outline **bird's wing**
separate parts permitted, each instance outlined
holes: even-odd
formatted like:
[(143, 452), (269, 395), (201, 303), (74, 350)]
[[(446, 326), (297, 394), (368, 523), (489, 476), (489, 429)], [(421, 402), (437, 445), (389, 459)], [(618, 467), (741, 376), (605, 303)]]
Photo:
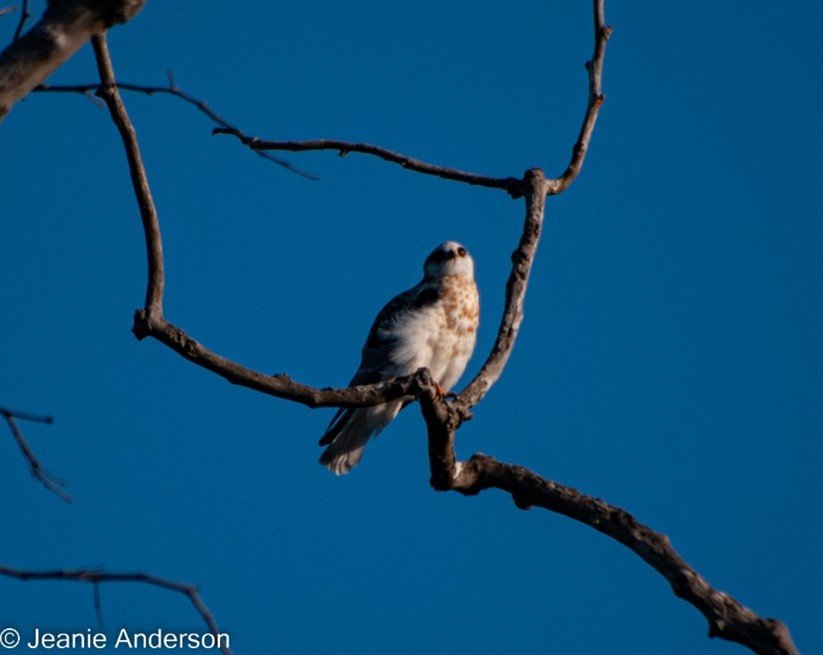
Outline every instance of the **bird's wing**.
[[(360, 366), (348, 386), (371, 384), (403, 374), (398, 369), (399, 363), (394, 355), (403, 339), (403, 327), (411, 316), (438, 301), (440, 297), (438, 286), (423, 282), (393, 298), (380, 310), (371, 327), (365, 344), (362, 349)], [(333, 441), (351, 418), (354, 408), (340, 408), (332, 419), (319, 443), (325, 446)]]
[(378, 314), (373, 323), (361, 352), (361, 362), (357, 372), (350, 382), (350, 386), (377, 382), (399, 375), (408, 374), (414, 371), (399, 371), (398, 367), (404, 363), (398, 358), (398, 354), (409, 331), (409, 326), (420, 313), (440, 299), (440, 293), (437, 286), (426, 282), (422, 282), (414, 287), (396, 296), (385, 305)]

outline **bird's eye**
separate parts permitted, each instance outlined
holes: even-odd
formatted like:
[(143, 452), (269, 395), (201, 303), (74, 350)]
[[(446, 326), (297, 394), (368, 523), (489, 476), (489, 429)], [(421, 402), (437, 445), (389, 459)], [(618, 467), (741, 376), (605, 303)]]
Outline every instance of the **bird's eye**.
[(467, 253), (466, 252), (465, 248), (461, 247), (459, 247), (457, 251), (458, 255), (461, 257), (465, 257)]

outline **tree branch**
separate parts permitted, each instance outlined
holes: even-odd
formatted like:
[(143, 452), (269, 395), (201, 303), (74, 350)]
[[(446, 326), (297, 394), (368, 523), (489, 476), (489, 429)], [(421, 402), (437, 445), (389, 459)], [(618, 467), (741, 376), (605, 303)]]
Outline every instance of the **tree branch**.
[(41, 20), (27, 34), (17, 38), (24, 22), (22, 17), (14, 40), (0, 55), (0, 120), (8, 113), (16, 102), (24, 97), (50, 74), (72, 56), (93, 34), (107, 29), (115, 24), (128, 21), (141, 10), (145, 0), (51, 0)]
[[(478, 452), (466, 462), (459, 462), (454, 465), (449, 488), (465, 495), (475, 495), (487, 489), (495, 488), (509, 493), (518, 509), (526, 509), (535, 506), (569, 517), (593, 528), (626, 546), (667, 579), (676, 595), (697, 608), (709, 622), (709, 635), (738, 643), (761, 655), (798, 655), (787, 626), (779, 620), (761, 617), (729, 595), (715, 589), (698, 573), (681, 558), (671, 545), (669, 538), (636, 521), (631, 514), (600, 499), (580, 493), (575, 489), (541, 477), (526, 468), (503, 463)], [(435, 412), (448, 413), (449, 407), (438, 406), (430, 397), (422, 396), (421, 403), (429, 430), (430, 451), (447, 453), (444, 457), (433, 459), (432, 477), (442, 484), (450, 475), (441, 462), (455, 461), (453, 446), (453, 431), (444, 430), (439, 419), (431, 421)]]
[(145, 310), (149, 318), (162, 315), (162, 303), (164, 287), (163, 257), (162, 242), (156, 210), (137, 141), (136, 132), (128, 116), (118, 91), (108, 50), (105, 34), (96, 34), (91, 38), (101, 83), (97, 94), (105, 103), (124, 144), (132, 183), (141, 217), (146, 245), (149, 272), (145, 303)]
[(526, 200), (526, 216), (520, 240), (517, 249), (511, 254), (512, 266), (506, 285), (504, 311), (493, 348), (480, 371), (465, 389), (459, 395), (453, 407), (465, 414), (472, 407), (478, 404), (501, 375), (511, 353), (524, 316), (523, 307), (528, 281), (542, 229), (545, 212), (545, 201), (547, 181), (540, 169), (532, 169), (525, 174), (524, 181)]
[(18, 423), (19, 420), (49, 424), (53, 424), (53, 418), (49, 416), (44, 416), (15, 411), (4, 407), (0, 407), (0, 414), (5, 419), (18, 446), (29, 467), (32, 477), (39, 481), (49, 490), (68, 503), (72, 502), (71, 496), (64, 490), (66, 482), (51, 474), (46, 470), (28, 444)]
[(559, 178), (548, 181), (547, 192), (551, 195), (556, 195), (566, 190), (577, 177), (583, 166), (600, 108), (606, 98), (602, 90), (602, 75), (606, 46), (613, 29), (605, 24), (605, 15), (604, 0), (593, 0), (594, 32), (594, 51), (592, 59), (586, 62), (586, 69), (588, 73), (589, 83), (588, 103), (578, 138), (573, 148), (571, 160), (565, 172)]
[[(119, 82), (115, 83), (118, 89), (152, 96), (157, 95), (169, 95), (180, 99), (186, 103), (193, 106), (219, 126), (229, 129), (236, 129), (233, 125), (218, 114), (204, 101), (195, 97), (177, 86), (170, 72), (168, 86), (153, 86)], [(100, 85), (98, 82), (91, 84), (63, 85), (55, 85), (41, 84), (32, 91), (39, 92), (62, 93), (73, 93), (85, 95), (97, 91)], [(317, 176), (295, 166), (289, 162), (267, 152), (257, 151), (259, 156), (305, 178), (315, 180), (319, 179)]]
[(231, 647), (223, 645), (219, 638), (220, 632), (214, 616), (202, 599), (197, 587), (190, 584), (173, 581), (150, 574), (140, 572), (134, 573), (112, 573), (100, 571), (83, 569), (67, 569), (44, 571), (31, 571), (15, 569), (0, 564), (0, 575), (23, 581), (59, 580), (94, 584), (95, 591), (95, 608), (99, 619), (100, 614), (99, 605), (99, 597), (96, 590), (101, 583), (112, 582), (132, 582), (145, 584), (177, 592), (186, 596), (203, 619), (212, 635), (218, 640), (221, 652), (225, 655), (232, 655)]

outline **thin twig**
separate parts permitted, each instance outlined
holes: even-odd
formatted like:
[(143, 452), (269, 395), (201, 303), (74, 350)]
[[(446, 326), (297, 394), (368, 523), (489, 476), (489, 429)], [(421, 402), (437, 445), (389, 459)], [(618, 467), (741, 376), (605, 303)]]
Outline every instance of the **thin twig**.
[(25, 24), (31, 16), (29, 12), (29, 0), (22, 0), (21, 5), (21, 15), (13, 37), (13, 42), (18, 40), (21, 34)]
[(29, 467), (30, 472), (33, 477), (67, 503), (72, 503), (71, 497), (64, 489), (66, 482), (49, 473), (43, 466), (27, 442), (17, 420), (50, 424), (54, 423), (52, 417), (16, 411), (0, 406), (0, 413), (6, 421), (21, 452)]
[[(233, 125), (217, 113), (204, 101), (183, 90), (176, 85), (172, 72), (168, 71), (169, 86), (154, 86), (120, 82), (115, 82), (115, 86), (121, 90), (139, 93), (151, 96), (158, 95), (168, 95), (178, 98), (197, 109), (220, 127), (232, 130), (236, 129)], [(37, 92), (68, 93), (88, 94), (97, 90), (100, 84), (59, 85), (41, 84), (33, 90)], [(296, 174), (311, 180), (319, 180), (317, 176), (267, 152), (257, 151), (256, 154), (263, 158)]]
[(196, 586), (190, 584), (170, 580), (146, 573), (121, 573), (82, 569), (67, 569), (43, 571), (33, 571), (14, 569), (0, 564), (0, 575), (9, 577), (24, 581), (61, 580), (66, 581), (90, 583), (96, 588), (99, 584), (109, 582), (132, 582), (145, 584), (177, 592), (186, 596), (205, 622), (210, 632), (216, 639), (224, 655), (232, 655), (231, 648), (220, 639), (221, 634), (214, 616), (202, 599)]
[(5, 16), (5, 15), (13, 12), (17, 9), (15, 5), (11, 5), (6, 7), (0, 8), (0, 17)]

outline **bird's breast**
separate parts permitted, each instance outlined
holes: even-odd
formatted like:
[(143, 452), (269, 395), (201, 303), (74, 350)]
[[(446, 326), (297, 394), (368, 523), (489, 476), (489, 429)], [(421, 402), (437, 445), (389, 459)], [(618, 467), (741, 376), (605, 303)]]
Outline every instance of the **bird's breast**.
[(429, 342), (431, 347), (432, 359), (430, 366), (433, 375), (445, 389), (449, 389), (454, 385), (462, 374), (474, 349), (479, 318), (479, 302), (477, 289), (473, 280), (457, 277), (445, 279), (440, 289), (440, 301), (437, 313), (436, 330), (432, 331)]

